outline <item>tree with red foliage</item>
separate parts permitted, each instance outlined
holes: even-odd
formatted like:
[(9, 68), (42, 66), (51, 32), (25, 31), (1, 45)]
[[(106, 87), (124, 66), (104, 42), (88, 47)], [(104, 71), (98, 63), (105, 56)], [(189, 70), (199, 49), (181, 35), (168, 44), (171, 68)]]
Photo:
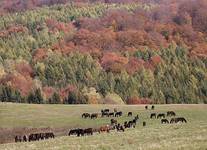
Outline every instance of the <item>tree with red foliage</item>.
[(151, 104), (152, 102), (153, 101), (148, 98), (140, 98), (136, 97), (132, 97), (127, 100), (127, 104), (133, 105), (142, 104)]
[(128, 59), (125, 57), (119, 55), (113, 52), (107, 52), (106, 54), (105, 52), (101, 60), (101, 64), (103, 68), (107, 71), (111, 71), (117, 73), (122, 71), (120, 70), (123, 70), (125, 65), (128, 63)]

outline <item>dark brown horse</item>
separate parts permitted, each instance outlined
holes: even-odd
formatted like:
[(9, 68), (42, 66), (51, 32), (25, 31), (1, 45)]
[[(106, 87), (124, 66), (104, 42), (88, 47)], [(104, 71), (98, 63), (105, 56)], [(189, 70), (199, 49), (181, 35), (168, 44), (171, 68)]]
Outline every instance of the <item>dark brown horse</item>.
[(173, 111), (168, 111), (167, 114), (167, 116), (176, 116), (176, 113)]
[(98, 113), (95, 113), (91, 114), (91, 119), (96, 119), (98, 117)]
[(93, 135), (93, 129), (91, 128), (86, 128), (88, 129), (84, 129), (84, 134), (87, 135)]
[(157, 119), (161, 118), (159, 119), (164, 118), (165, 118), (165, 114), (163, 113), (161, 113), (157, 115)]

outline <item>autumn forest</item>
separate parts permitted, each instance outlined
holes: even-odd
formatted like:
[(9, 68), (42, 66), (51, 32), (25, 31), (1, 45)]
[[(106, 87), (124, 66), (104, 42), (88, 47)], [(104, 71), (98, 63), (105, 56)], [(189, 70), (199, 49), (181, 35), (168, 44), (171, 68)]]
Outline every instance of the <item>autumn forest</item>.
[(0, 101), (5, 102), (30, 103), (71, 104), (144, 104), (148, 103), (163, 104), (177, 103), (181, 104), (186, 103), (207, 103), (207, 0), (0, 0)]

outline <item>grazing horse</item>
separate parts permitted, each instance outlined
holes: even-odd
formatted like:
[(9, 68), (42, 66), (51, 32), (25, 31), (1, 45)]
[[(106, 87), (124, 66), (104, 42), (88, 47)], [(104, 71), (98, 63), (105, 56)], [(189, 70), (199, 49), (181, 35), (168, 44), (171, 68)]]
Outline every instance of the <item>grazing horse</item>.
[(148, 108), (147, 104), (145, 107), (146, 111)]
[(84, 134), (87, 135), (93, 135), (93, 129), (92, 128), (88, 128), (84, 130)]
[(37, 139), (37, 138), (36, 134), (30, 134), (28, 138), (29, 143), (31, 141), (36, 141)]
[(77, 128), (76, 133), (78, 137), (80, 136), (84, 136), (84, 129), (78, 129)]
[(167, 124), (165, 123), (169, 124), (169, 121), (166, 119), (161, 119), (161, 124), (165, 124), (163, 123)]
[(183, 124), (183, 122), (187, 123), (187, 120), (183, 117), (179, 117), (178, 119), (177, 117), (177, 122), (182, 122)]
[(111, 119), (111, 125), (117, 124), (117, 120), (113, 119)]
[(91, 119), (95, 119), (99, 116), (98, 115), (97, 113), (93, 113), (92, 115), (91, 113)]
[(124, 127), (127, 128), (133, 128), (131, 127), (135, 128), (136, 124), (136, 122), (132, 121), (127, 122), (126, 120), (124, 123)]
[(128, 117), (131, 116), (132, 116), (132, 112), (128, 112)]
[(90, 118), (90, 114), (88, 113), (83, 113), (82, 116), (82, 118)]
[(167, 116), (176, 116), (175, 112), (173, 111), (168, 111), (167, 114)]
[(116, 128), (118, 132), (122, 131), (123, 133), (125, 131), (123, 126), (119, 124), (115, 126), (117, 127)]
[(101, 117), (108, 116), (110, 114), (107, 112), (102, 112), (101, 115)]
[(50, 132), (46, 133), (45, 132), (45, 137), (46, 139), (51, 138), (55, 138), (55, 137), (54, 133)]
[(154, 110), (155, 106), (153, 105), (152, 104), (151, 109)]
[(79, 129), (73, 129), (69, 131), (68, 136), (75, 135), (77, 134), (77, 130)]
[(115, 113), (115, 117), (119, 117), (122, 116), (122, 112), (120, 111)]
[(165, 114), (163, 113), (161, 113), (157, 115), (157, 119), (159, 118), (162, 119), (160, 118), (165, 118)]
[(23, 138), (23, 142), (27, 142), (27, 138), (28, 139), (26, 135), (24, 135)]
[(22, 137), (20, 136), (15, 136), (15, 142), (22, 142)]
[(99, 129), (99, 133), (105, 132), (109, 133), (110, 131), (110, 126), (108, 125), (104, 126), (101, 126)]
[(143, 125), (144, 126), (146, 126), (146, 122), (144, 120)]
[(170, 123), (170, 124), (175, 123), (175, 118), (171, 118)]
[(151, 113), (150, 118), (151, 120), (153, 117), (156, 118), (156, 113)]
[(112, 113), (108, 113), (108, 117), (114, 117), (114, 112), (110, 112)]
[(183, 117), (180, 117), (176, 118), (172, 118), (170, 122), (171, 123), (177, 123), (182, 122), (183, 124), (183, 122), (186, 123), (187, 123), (187, 120)]

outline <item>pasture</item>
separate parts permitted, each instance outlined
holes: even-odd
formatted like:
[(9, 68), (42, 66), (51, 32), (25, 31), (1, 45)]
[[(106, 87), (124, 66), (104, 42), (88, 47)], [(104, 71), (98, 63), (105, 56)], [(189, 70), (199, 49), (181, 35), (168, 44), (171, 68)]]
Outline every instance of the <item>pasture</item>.
[[(156, 105), (154, 110), (149, 109), (145, 110), (144, 105), (133, 106), (123, 105), (38, 105), (20, 104), (0, 103), (0, 143), (0, 149), (10, 150), (45, 149), (63, 149), (78, 150), (76, 149), (85, 150), (93, 150), (101, 149), (99, 150), (121, 149), (126, 150), (151, 149), (155, 150), (178, 149), (194, 149), (207, 150), (207, 105)], [(123, 112), (123, 116), (116, 119), (123, 125), (124, 121), (132, 119), (137, 114), (139, 114), (139, 120), (135, 128), (126, 129), (125, 132), (120, 132), (112, 131), (109, 133), (96, 133), (92, 136), (85, 136), (81, 137), (71, 136), (67, 136), (69, 129), (76, 128), (90, 128), (88, 127), (97, 128), (102, 125), (110, 124), (110, 118), (106, 117), (103, 118), (99, 117), (96, 119), (84, 119), (80, 116), (85, 112), (92, 113), (100, 112), (100, 109), (108, 108), (113, 111), (114, 107)], [(54, 131), (55, 139), (23, 143), (14, 143), (14, 135), (23, 133), (39, 131), (40, 130)], [(161, 124), (159, 119), (150, 119), (150, 114), (154, 112), (157, 113), (165, 113), (168, 111), (175, 111), (178, 116), (185, 117), (188, 123), (170, 124)], [(126, 117), (129, 111), (133, 113), (132, 117)], [(142, 121), (146, 121), (146, 127), (142, 126)], [(169, 121), (170, 117), (167, 118)]]

